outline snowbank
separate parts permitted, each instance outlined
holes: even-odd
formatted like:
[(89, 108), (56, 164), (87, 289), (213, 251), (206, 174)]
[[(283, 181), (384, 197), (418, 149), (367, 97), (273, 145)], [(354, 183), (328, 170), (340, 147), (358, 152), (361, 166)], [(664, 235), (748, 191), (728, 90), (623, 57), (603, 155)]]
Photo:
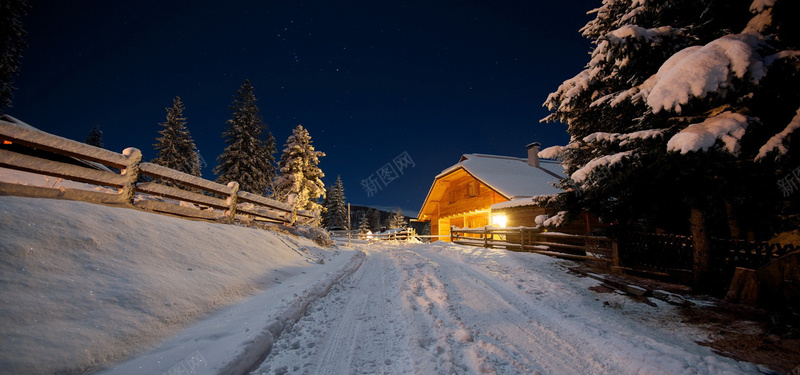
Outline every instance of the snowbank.
[(316, 247), (312, 241), (267, 231), (219, 224), (185, 220), (133, 210), (71, 201), (9, 197), (0, 197), (0, 302), (0, 335), (3, 339), (0, 361), (0, 371), (10, 373), (78, 373), (111, 363), (148, 348), (214, 310), (275, 286), (284, 280), (323, 267), (316, 262), (330, 253)]

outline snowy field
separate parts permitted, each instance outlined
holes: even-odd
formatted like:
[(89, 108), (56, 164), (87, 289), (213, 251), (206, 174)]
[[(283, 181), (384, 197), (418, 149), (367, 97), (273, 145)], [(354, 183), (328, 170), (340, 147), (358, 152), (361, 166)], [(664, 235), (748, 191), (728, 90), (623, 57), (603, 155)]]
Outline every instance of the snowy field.
[(0, 249), (0, 317), (0, 373), (83, 373), (87, 370), (111, 374), (215, 374), (219, 373), (290, 374), (748, 374), (770, 371), (720, 356), (694, 342), (707, 338), (700, 330), (680, 323), (676, 308), (654, 299), (654, 307), (615, 293), (598, 293), (589, 289), (600, 282), (567, 272), (572, 262), (538, 255), (447, 244), (366, 244), (320, 249), (308, 240), (269, 231), (180, 219), (128, 209), (59, 200), (0, 197)]

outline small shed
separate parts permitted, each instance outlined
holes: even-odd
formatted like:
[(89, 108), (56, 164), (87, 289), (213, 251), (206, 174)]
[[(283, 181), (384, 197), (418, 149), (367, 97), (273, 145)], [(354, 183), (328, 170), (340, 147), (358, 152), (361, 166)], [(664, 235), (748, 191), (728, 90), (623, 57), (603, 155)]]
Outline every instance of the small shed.
[(431, 234), (449, 236), (451, 225), (463, 228), (479, 228), (490, 224), (501, 226), (535, 226), (534, 217), (547, 213), (545, 208), (535, 205), (532, 200), (533, 196), (555, 194), (562, 191), (552, 185), (565, 177), (560, 163), (554, 161), (538, 160), (539, 143), (527, 145), (528, 159), (522, 158), (480, 154), (464, 154), (456, 164), (446, 169), (436, 176), (419, 213), (418, 220), (431, 223)]

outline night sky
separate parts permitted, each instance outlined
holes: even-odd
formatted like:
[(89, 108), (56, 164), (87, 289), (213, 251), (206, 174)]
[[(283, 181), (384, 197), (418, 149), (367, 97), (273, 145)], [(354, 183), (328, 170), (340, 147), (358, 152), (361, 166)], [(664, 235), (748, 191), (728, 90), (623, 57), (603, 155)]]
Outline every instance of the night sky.
[[(214, 180), (212, 170), (225, 145), (222, 137), (232, 98), (245, 79), (252, 82), (263, 119), (276, 138), (279, 152), (292, 129), (300, 123), (309, 130), (316, 148), (328, 154), (320, 162), (328, 186), (341, 174), (349, 203), (389, 209), (399, 207), (412, 216), (419, 210), (435, 176), (465, 153), (482, 153), (526, 157), (525, 145), (536, 140), (546, 146), (568, 143), (564, 125), (537, 122), (549, 113), (540, 105), (561, 82), (577, 74), (589, 59), (590, 43), (577, 30), (594, 17), (585, 13), (599, 5), (599, 0), (549, 1), (458, 1), (452, 0), (398, 1), (41, 1), (31, 0), (32, 9), (23, 21), (28, 37), (12, 107), (5, 112), (42, 130), (82, 142), (95, 123), (103, 130), (105, 148), (119, 152), (128, 146), (142, 149), (146, 161), (156, 156), (152, 146), (174, 96), (180, 96), (186, 105), (187, 125), (207, 166), (203, 170), (203, 177)], [(404, 152), (414, 163), (370, 197), (360, 182), (376, 175), (376, 171)]]

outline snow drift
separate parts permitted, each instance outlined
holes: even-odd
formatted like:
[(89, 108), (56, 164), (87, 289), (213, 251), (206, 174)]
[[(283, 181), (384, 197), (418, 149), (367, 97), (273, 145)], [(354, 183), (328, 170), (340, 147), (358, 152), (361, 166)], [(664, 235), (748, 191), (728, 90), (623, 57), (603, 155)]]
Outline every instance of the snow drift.
[(150, 347), (215, 309), (234, 303), (313, 267), (322, 267), (316, 262), (329, 252), (318, 248), (309, 240), (267, 231), (220, 224), (192, 221), (138, 211), (70, 201), (8, 197), (0, 197), (0, 317), (0, 335), (3, 339), (0, 354), (0, 373), (80, 373), (121, 359)]

